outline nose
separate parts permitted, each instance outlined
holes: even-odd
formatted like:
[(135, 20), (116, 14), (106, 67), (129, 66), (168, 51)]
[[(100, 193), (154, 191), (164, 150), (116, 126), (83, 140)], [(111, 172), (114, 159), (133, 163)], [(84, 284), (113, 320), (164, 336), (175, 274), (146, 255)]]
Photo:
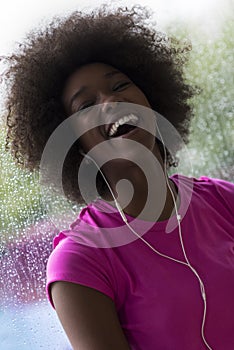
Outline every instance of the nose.
[(100, 100), (101, 106), (101, 110), (103, 113), (107, 113), (112, 111), (118, 107), (121, 102), (125, 102), (118, 96), (119, 97), (112, 95), (108, 95), (110, 96), (102, 96), (102, 98)]

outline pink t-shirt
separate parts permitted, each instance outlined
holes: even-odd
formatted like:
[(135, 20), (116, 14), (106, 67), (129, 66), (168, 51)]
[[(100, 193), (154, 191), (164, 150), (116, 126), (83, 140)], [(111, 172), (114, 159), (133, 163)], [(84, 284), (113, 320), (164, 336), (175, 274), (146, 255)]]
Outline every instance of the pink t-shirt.
[[(96, 289), (113, 299), (117, 310), (120, 323), (132, 350), (198, 350), (207, 349), (202, 340), (201, 333), (201, 325), (203, 313), (203, 302), (198, 281), (188, 267), (159, 256), (137, 237), (130, 236), (129, 229), (122, 230), (123, 223), (119, 213), (111, 213), (111, 204), (98, 200), (82, 210), (77, 220), (71, 225), (70, 229), (62, 232), (54, 238), (54, 249), (49, 259), (47, 269), (47, 293), (51, 302), (49, 287), (52, 282), (60, 280), (76, 283)], [(207, 317), (205, 327), (205, 336), (213, 350), (234, 350), (234, 227), (233, 223), (234, 185), (226, 181), (204, 177), (197, 179), (174, 174), (171, 178), (178, 187), (180, 202), (179, 212), (182, 217), (181, 224), (183, 240), (188, 257), (204, 282), (207, 296)], [(151, 224), (146, 231), (147, 222), (126, 216), (133, 223), (136, 231), (140, 233), (145, 232), (142, 237), (159, 251), (174, 258), (184, 261), (175, 218)], [(124, 238), (115, 240), (112, 235), (105, 243), (98, 235), (103, 227), (113, 229), (117, 232), (120, 226), (121, 234), (125, 234)], [(91, 237), (95, 235), (99, 238), (92, 244)], [(84, 238), (89, 230), (89, 235)]]

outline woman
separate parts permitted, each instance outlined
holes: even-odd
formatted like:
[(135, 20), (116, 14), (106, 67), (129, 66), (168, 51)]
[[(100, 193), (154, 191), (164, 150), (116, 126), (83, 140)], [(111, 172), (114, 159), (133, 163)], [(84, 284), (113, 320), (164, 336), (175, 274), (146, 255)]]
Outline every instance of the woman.
[[(69, 150), (64, 163), (62, 180), (67, 198), (83, 205), (82, 191), (86, 185), (91, 200), (68, 230), (63, 231), (54, 240), (54, 250), (48, 262), (47, 275), (47, 288), (48, 296), (60, 319), (74, 349), (145, 349), (227, 349), (233, 349), (232, 325), (234, 320), (234, 252), (234, 243), (231, 205), (233, 201), (233, 185), (225, 181), (204, 177), (196, 179), (175, 175), (169, 178), (166, 169), (176, 163), (172, 155), (179, 147), (178, 140), (162, 137), (159, 125), (159, 113), (180, 132), (183, 142), (187, 141), (191, 111), (189, 100), (196, 91), (184, 81), (183, 69), (189, 48), (153, 29), (147, 25), (148, 13), (141, 8), (110, 10), (103, 7), (89, 14), (77, 12), (66, 19), (56, 21), (44, 31), (32, 34), (19, 53), (11, 57), (12, 64), (7, 75), (12, 79), (8, 99), (8, 142), (19, 163), (31, 169), (39, 168), (41, 158), (48, 141), (62, 122), (67, 121), (75, 115), (75, 133), (78, 139)], [(98, 197), (88, 181), (91, 168), (96, 168)], [(77, 180), (77, 172), (83, 166), (86, 183)], [(126, 178), (132, 185), (130, 192), (128, 183), (119, 181)], [(59, 141), (63, 145), (63, 133)]]

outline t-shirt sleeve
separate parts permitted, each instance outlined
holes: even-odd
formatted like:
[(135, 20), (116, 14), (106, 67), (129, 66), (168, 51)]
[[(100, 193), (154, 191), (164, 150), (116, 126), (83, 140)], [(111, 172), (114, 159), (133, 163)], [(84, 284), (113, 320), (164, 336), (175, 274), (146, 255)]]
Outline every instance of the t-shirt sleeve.
[(220, 180), (216, 180), (216, 186), (217, 190), (222, 197), (230, 211), (233, 216), (234, 210), (234, 184), (226, 181), (224, 180), (222, 180), (218, 179)]
[(113, 275), (111, 272), (111, 266), (105, 254), (104, 249), (91, 247), (83, 245), (60, 233), (56, 238), (57, 244), (50, 256), (47, 265), (47, 279), (46, 288), (47, 296), (52, 306), (54, 307), (50, 291), (51, 284), (56, 281), (65, 281), (75, 283), (95, 289), (103, 293), (115, 301)]
[(214, 188), (214, 193), (220, 202), (226, 209), (231, 215), (233, 219), (234, 205), (234, 184), (230, 182), (220, 179), (204, 177), (204, 176), (199, 179), (206, 182), (206, 183)]

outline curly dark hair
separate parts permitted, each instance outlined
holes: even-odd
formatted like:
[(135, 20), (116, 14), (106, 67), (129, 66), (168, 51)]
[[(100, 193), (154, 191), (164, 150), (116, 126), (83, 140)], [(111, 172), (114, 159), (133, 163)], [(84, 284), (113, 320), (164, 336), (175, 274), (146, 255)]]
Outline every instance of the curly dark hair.
[[(152, 108), (168, 119), (180, 133), (184, 142), (188, 142), (189, 126), (192, 115), (189, 99), (193, 96), (195, 89), (187, 83), (184, 77), (184, 69), (191, 47), (154, 29), (149, 23), (150, 13), (145, 7), (135, 6), (130, 9), (124, 8), (111, 9), (106, 6), (102, 6), (89, 13), (75, 12), (65, 18), (55, 18), (46, 28), (31, 32), (15, 53), (7, 58), (9, 66), (5, 76), (8, 86), (8, 93), (6, 101), (7, 111), (7, 133), (6, 148), (10, 149), (17, 163), (31, 170), (39, 169), (40, 162), (43, 150), (51, 134), (67, 116), (61, 101), (61, 94), (66, 80), (77, 68), (88, 63), (100, 62), (113, 66), (127, 75), (146, 95)], [(79, 143), (75, 142), (69, 151), (64, 164), (63, 177), (64, 190), (68, 198), (79, 203), (83, 203), (77, 184), (77, 173), (82, 157), (78, 154)], [(101, 192), (104, 185), (100, 179), (98, 186)], [(171, 157), (169, 151), (167, 155), (169, 166)], [(161, 153), (162, 148), (159, 141)]]

